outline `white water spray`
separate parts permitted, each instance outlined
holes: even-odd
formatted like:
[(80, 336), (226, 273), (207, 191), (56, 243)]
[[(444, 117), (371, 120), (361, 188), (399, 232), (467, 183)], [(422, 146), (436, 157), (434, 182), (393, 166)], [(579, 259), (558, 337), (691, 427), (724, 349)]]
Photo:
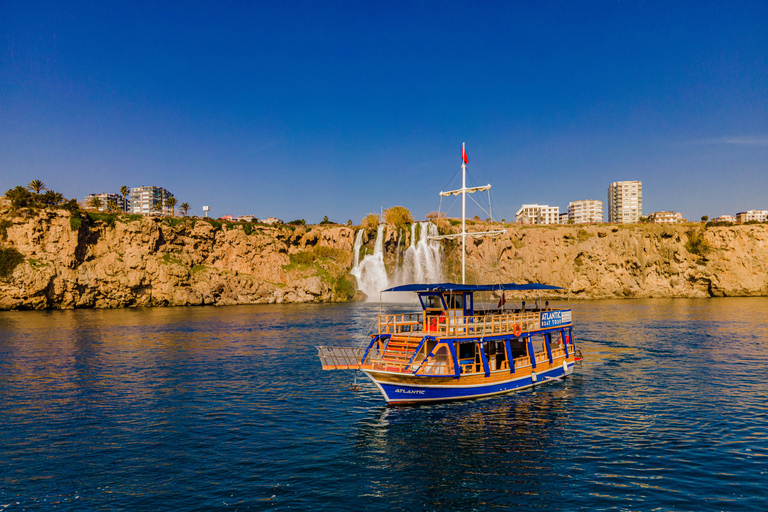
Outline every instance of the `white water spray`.
[(429, 222), (418, 223), (420, 239), (416, 243), (416, 222), (411, 226), (411, 243), (401, 260), (399, 253), (399, 246), (396, 261), (396, 268), (391, 272), (392, 278), (388, 275), (383, 258), (383, 244), (384, 224), (379, 225), (373, 254), (366, 255), (361, 261), (359, 254), (362, 243), (363, 229), (359, 230), (356, 237), (354, 248), (355, 253), (354, 266), (351, 272), (357, 279), (358, 289), (366, 295), (369, 302), (378, 300), (380, 292), (385, 289), (403, 284), (420, 283), (435, 283), (443, 281), (441, 245), (437, 241), (429, 240), (428, 236), (434, 236), (438, 234), (437, 227)]

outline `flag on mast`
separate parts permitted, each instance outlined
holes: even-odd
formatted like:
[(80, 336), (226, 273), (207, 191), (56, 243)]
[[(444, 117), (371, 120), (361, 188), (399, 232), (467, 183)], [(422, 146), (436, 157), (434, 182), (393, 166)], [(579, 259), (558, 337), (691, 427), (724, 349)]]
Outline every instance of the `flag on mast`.
[(497, 307), (500, 309), (504, 306), (506, 302), (505, 298), (504, 291), (502, 291), (502, 295), (499, 301), (499, 303)]
[(467, 154), (465, 150), (465, 143), (463, 143), (462, 146), (462, 157), (465, 164), (468, 164), (468, 158)]

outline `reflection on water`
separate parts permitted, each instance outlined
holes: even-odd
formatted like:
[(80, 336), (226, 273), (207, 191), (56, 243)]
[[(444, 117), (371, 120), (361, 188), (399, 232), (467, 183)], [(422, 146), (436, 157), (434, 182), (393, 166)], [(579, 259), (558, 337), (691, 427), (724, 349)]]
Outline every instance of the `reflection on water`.
[[(768, 382), (768, 327), (764, 320), (768, 299), (600, 301), (572, 303), (585, 361), (572, 378), (525, 392), (482, 400), (407, 408), (386, 408), (373, 385), (364, 380), (361, 392), (350, 392), (351, 372), (322, 372), (314, 345), (362, 344), (380, 310), (378, 304), (185, 308), (0, 313), (0, 444), (4, 463), (0, 475), (0, 508), (11, 510), (62, 508), (92, 509), (235, 510), (289, 509), (310, 510), (476, 510), (533, 507), (544, 509), (655, 509), (763, 510), (768, 500)], [(403, 306), (386, 305), (386, 312), (404, 311)]]

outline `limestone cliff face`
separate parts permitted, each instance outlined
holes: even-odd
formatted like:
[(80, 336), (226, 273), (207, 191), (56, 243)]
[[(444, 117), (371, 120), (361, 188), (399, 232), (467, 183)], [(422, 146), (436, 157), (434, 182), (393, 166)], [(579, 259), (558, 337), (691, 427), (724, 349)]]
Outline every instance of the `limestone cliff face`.
[(484, 239), (468, 242), (468, 265), (478, 282), (540, 282), (564, 287), (575, 298), (624, 298), (736, 296), (768, 296), (768, 224), (705, 228), (701, 225), (641, 225), (606, 225), (541, 227), (507, 226), (508, 232), (495, 241)]
[(3, 214), (0, 246), (18, 251), (24, 258), (5, 279), (0, 278), (0, 309), (35, 309), (89, 307), (104, 308), (138, 306), (312, 302), (347, 300), (355, 288), (344, 277), (350, 265), (355, 231), (346, 227), (272, 227), (254, 226), (251, 233), (247, 235), (242, 225), (222, 225), (201, 220), (167, 220), (121, 216), (110, 225), (103, 221), (93, 221), (83, 215), (82, 226), (72, 230), (69, 212), (44, 210), (23, 215)]
[[(218, 224), (202, 220), (162, 219), (122, 216), (109, 223), (91, 220), (83, 214), (81, 227), (73, 230), (69, 212), (45, 210), (21, 213), (0, 212), (0, 251), (13, 251), (20, 262), (7, 273), (0, 267), (0, 310), (90, 307), (104, 308), (142, 306), (346, 301), (354, 297), (354, 283), (348, 275), (353, 259), (355, 229), (341, 226), (273, 227)], [(542, 227), (507, 225), (507, 233), (495, 239), (468, 240), (467, 266), (469, 282), (539, 282), (561, 286), (577, 298), (688, 297), (768, 295), (768, 224), (710, 228), (692, 224), (675, 226), (637, 225), (627, 226), (607, 225)], [(396, 254), (409, 246), (409, 232), (387, 228), (384, 233), (385, 261), (391, 266), (401, 259)], [(443, 241), (448, 279), (460, 279), (460, 243)], [(363, 237), (370, 253), (376, 234), (373, 230)], [(499, 226), (473, 225), (470, 230), (485, 231)]]

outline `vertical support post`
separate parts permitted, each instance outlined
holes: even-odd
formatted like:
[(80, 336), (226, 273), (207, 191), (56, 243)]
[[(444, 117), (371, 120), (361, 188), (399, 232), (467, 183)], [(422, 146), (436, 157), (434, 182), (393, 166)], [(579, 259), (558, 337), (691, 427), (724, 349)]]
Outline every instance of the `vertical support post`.
[(485, 374), (486, 378), (490, 376), (490, 370), (489, 363), (484, 350), (482, 341), (477, 341), (480, 351), (481, 359)]
[(506, 355), (508, 363), (510, 370), (510, 374), (514, 374), (515, 370), (514, 363), (514, 358), (512, 357), (512, 353), (510, 341), (510, 338), (505, 338), (504, 342), (505, 342)]
[(564, 351), (566, 359), (569, 357), (569, 353), (568, 344), (567, 342), (568, 338), (565, 333), (564, 329), (560, 331), (561, 339), (564, 349)]
[(532, 340), (532, 338), (529, 334), (527, 337), (527, 347), (529, 358), (531, 363), (532, 369), (536, 370), (536, 358), (534, 350)]
[(448, 345), (454, 365), (455, 374), (455, 378), (460, 378), (460, 370), (459, 363), (456, 352), (454, 343), (450, 341), (446, 342), (447, 346)]
[(553, 358), (551, 346), (551, 333), (548, 333), (544, 334), (544, 341), (549, 361), (550, 364), (554, 363), (553, 362)]

